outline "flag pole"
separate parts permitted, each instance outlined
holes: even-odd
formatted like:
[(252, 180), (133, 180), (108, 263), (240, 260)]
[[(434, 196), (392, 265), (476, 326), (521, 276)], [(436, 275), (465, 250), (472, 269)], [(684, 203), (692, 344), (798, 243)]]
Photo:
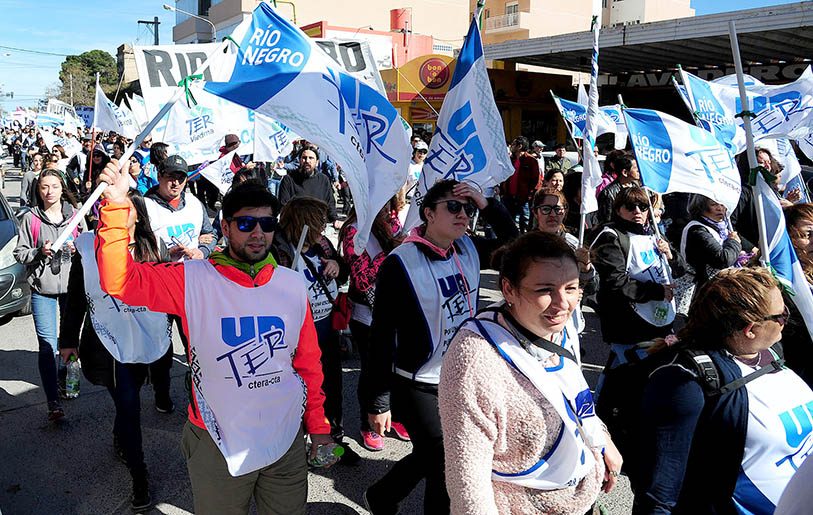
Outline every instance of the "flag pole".
[[(574, 143), (576, 150), (581, 162), (584, 163), (583, 150), (579, 146), (574, 135), (570, 122), (565, 117), (562, 111), (561, 106), (556, 100), (557, 97), (552, 90), (548, 90), (554, 99), (554, 101), (557, 105), (557, 108), (567, 129), (572, 142)], [(579, 237), (579, 246), (583, 245), (586, 226), (586, 213), (580, 213)], [(540, 171), (544, 177), (545, 170)]]
[[(119, 170), (123, 169), (124, 165), (129, 163), (129, 159), (147, 135), (153, 130), (185, 92), (185, 87), (179, 87), (174, 94), (158, 113), (133, 141), (119, 160)], [(100, 197), (109, 184), (101, 181), (82, 206), (57, 238), (52, 244), (52, 249), (59, 249), (65, 242)], [(210, 60), (219, 52), (226, 49), (231, 39), (225, 39), (195, 70), (191, 75), (199, 75), (208, 65)]]
[[(755, 170), (758, 166), (756, 155), (750, 115), (750, 104), (748, 100), (744, 79), (744, 75), (736, 30), (735, 20), (730, 20), (728, 25), (730, 41), (736, 72), (739, 91), (743, 111), (742, 115), (746, 138), (746, 152), (750, 170)], [(763, 199), (756, 184), (751, 186), (756, 203), (756, 210), (759, 235), (759, 246), (763, 264), (767, 266), (771, 263), (766, 236), (767, 232), (764, 211)]]

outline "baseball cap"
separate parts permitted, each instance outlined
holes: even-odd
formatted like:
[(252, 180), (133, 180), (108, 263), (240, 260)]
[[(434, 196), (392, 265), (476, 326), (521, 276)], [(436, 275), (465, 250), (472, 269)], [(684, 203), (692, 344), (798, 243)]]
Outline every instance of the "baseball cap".
[(233, 145), (231, 144), (239, 143), (240, 141), (239, 137), (235, 134), (227, 134), (224, 139), (225, 145), (226, 146)]
[(182, 173), (186, 175), (188, 171), (188, 166), (185, 160), (179, 155), (173, 155), (167, 157), (163, 162), (161, 168), (161, 173), (165, 174), (172, 173)]
[(544, 149), (545, 147), (545, 146), (541, 141), (537, 140), (536, 140), (532, 143), (532, 147), (538, 147)]
[(428, 151), (428, 145), (422, 139), (415, 144), (414, 150), (421, 150)]

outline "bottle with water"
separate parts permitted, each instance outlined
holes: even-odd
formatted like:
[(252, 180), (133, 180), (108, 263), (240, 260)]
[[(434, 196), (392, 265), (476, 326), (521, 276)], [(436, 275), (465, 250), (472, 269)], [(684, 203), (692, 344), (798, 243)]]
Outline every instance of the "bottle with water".
[(344, 453), (344, 447), (334, 443), (332, 444), (318, 446), (317, 450), (316, 457), (309, 460), (309, 464), (315, 467), (325, 467), (330, 466), (338, 462), (340, 458)]
[(67, 242), (63, 244), (60, 250), (60, 256), (61, 264), (66, 264), (70, 263), (72, 258), (71, 249), (71, 245)]
[(79, 396), (80, 384), (80, 366), (75, 355), (72, 355), (69, 360), (67, 367), (66, 388), (66, 398), (76, 398)]

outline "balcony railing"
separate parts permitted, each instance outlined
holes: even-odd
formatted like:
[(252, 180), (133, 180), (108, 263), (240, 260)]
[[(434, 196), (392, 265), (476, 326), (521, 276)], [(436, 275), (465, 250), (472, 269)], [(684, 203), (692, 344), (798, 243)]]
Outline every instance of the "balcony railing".
[(499, 16), (489, 17), (486, 21), (486, 31), (508, 28), (520, 25), (519, 24), (520, 16), (520, 12), (517, 12)]

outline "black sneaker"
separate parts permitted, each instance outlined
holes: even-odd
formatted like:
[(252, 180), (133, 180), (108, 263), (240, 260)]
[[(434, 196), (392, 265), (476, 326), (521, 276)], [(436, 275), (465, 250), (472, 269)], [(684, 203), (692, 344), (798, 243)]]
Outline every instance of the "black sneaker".
[(370, 512), (371, 515), (397, 515), (399, 512), (398, 504), (379, 500), (372, 492), (370, 488), (364, 491), (362, 498), (365, 508)]
[(140, 513), (145, 511), (152, 506), (152, 501), (149, 493), (148, 478), (147, 471), (133, 473), (133, 488), (131, 502), (131, 508), (134, 513)]
[(60, 401), (48, 401), (48, 410), (47, 417), (49, 421), (54, 421), (65, 416), (64, 411), (59, 402)]
[(172, 400), (168, 392), (164, 393), (156, 393), (155, 398), (155, 406), (156, 410), (160, 413), (168, 414), (174, 412), (174, 405)]

